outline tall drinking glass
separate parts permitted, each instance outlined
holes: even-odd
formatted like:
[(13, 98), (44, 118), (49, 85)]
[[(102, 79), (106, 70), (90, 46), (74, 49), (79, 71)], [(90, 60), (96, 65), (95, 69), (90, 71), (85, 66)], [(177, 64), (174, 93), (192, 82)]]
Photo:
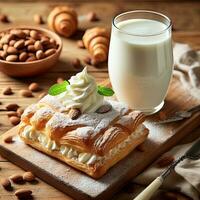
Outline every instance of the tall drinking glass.
[(171, 29), (172, 25), (170, 19), (166, 16), (157, 12), (141, 10), (137, 10), (120, 14), (113, 19), (111, 39), (109, 53), (109, 58), (108, 62), (110, 79), (117, 98), (132, 108), (138, 110), (145, 112), (143, 113), (151, 114), (160, 110), (164, 104), (164, 99), (166, 95), (172, 74), (173, 66), (172, 41), (171, 40)]

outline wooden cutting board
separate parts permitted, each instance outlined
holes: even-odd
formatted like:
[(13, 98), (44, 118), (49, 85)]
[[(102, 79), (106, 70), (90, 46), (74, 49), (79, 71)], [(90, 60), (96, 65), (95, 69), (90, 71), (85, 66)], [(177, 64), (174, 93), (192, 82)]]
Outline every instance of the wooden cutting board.
[[(141, 172), (151, 163), (162, 154), (179, 142), (183, 137), (190, 133), (190, 131), (197, 127), (200, 122), (200, 113), (197, 113), (189, 119), (179, 122), (162, 125), (155, 125), (151, 123), (159, 118), (159, 113), (149, 117), (145, 124), (151, 131), (147, 140), (143, 145), (143, 151), (136, 150), (108, 171), (108, 173), (98, 180), (95, 180), (63, 163), (44, 154), (24, 144), (17, 136), (18, 127), (16, 127), (3, 134), (3, 137), (14, 135), (15, 142), (11, 144), (4, 143), (3, 138), (0, 139), (0, 154), (23, 169), (31, 171), (44, 181), (76, 199), (81, 200), (87, 200), (91, 199), (95, 200), (108, 199), (123, 186), (127, 182)], [(178, 80), (173, 79), (165, 103), (165, 107), (161, 110), (168, 116), (179, 110), (188, 109), (200, 103), (189, 95), (181, 86)], [(108, 85), (110, 81), (105, 81), (104, 84)]]

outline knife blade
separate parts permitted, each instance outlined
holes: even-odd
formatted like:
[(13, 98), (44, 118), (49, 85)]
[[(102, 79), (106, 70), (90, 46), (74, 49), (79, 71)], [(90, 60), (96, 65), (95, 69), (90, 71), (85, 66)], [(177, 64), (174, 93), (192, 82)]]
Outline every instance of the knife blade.
[(191, 108), (188, 110), (183, 111), (179, 111), (174, 114), (174, 116), (167, 118), (169, 119), (161, 120), (153, 123), (156, 124), (162, 124), (174, 122), (184, 120), (182, 119), (190, 118), (192, 115), (193, 114), (200, 111), (200, 105), (196, 105), (198, 106), (195, 106)]
[(179, 116), (175, 116), (164, 120), (159, 120), (161, 121), (154, 122), (154, 124), (162, 124), (174, 122), (183, 120), (185, 118), (180, 116)]

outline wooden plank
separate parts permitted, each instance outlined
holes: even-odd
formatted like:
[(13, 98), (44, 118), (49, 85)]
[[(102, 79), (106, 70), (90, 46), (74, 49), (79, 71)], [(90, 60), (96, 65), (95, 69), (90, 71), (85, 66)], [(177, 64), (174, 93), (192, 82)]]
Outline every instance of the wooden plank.
[[(108, 199), (126, 183), (132, 178), (139, 174), (143, 169), (159, 156), (175, 145), (185, 136), (199, 125), (200, 121), (200, 113), (197, 113), (190, 118), (181, 122), (162, 125), (155, 125), (153, 122), (158, 118), (158, 114), (149, 117), (145, 124), (150, 130), (150, 134), (148, 139), (145, 143), (143, 147), (149, 151), (140, 152), (134, 151), (128, 156), (108, 171), (108, 173), (98, 180), (95, 180), (82, 173), (77, 171), (63, 163), (60, 162), (26, 145), (16, 136), (17, 132), (17, 128), (14, 128), (7, 132), (4, 136), (11, 135), (15, 135), (16, 141), (12, 144), (6, 144), (0, 139), (0, 152), (4, 157), (23, 168), (26, 170), (31, 170), (39, 177), (46, 182), (76, 199), (84, 200), (95, 199)], [(166, 99), (166, 103), (163, 109), (166, 115), (170, 115), (178, 110), (188, 109), (200, 102), (188, 95), (186, 91), (181, 86), (180, 82), (173, 78), (168, 95)], [(104, 84), (109, 85), (109, 80), (106, 84), (104, 81)]]

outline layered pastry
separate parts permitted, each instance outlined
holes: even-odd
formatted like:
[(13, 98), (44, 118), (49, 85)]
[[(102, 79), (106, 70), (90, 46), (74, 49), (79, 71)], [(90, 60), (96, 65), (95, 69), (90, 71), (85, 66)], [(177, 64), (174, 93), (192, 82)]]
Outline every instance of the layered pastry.
[(37, 103), (29, 106), (22, 115), (19, 132), (20, 138), (27, 144), (38, 150), (58, 159), (77, 169), (82, 171), (94, 178), (98, 178), (105, 174), (107, 170), (128, 155), (134, 149), (139, 145), (144, 142), (148, 134), (148, 129), (142, 124), (146, 118), (143, 113), (132, 110), (122, 103), (105, 99), (104, 95), (109, 96), (112, 92), (106, 88), (97, 85), (93, 77), (87, 73), (86, 67), (83, 71), (72, 77), (69, 81), (57, 86), (47, 95)]

